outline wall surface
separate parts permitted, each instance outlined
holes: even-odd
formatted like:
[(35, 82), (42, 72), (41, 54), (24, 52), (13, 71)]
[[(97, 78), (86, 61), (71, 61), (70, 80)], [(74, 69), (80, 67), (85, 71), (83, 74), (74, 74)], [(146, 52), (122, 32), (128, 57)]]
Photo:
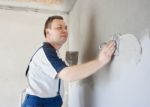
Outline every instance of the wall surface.
[[(124, 49), (122, 49), (122, 57), (115, 56), (114, 60), (110, 64), (106, 66), (95, 74), (81, 81), (74, 82), (69, 85), (69, 107), (149, 107), (150, 105), (149, 101), (150, 97), (150, 84), (149, 86), (150, 78), (149, 80), (150, 72), (149, 74), (150, 68), (148, 67), (150, 60), (148, 55), (150, 48), (150, 44), (143, 42), (143, 38), (147, 38), (142, 34), (139, 33), (150, 27), (150, 11), (149, 13), (150, 7), (150, 0), (91, 0), (78, 0), (69, 15), (70, 34), (69, 43), (69, 50), (75, 51), (79, 51), (79, 63), (83, 63), (93, 59), (97, 56), (99, 50), (98, 49), (99, 45), (103, 42), (110, 39), (112, 35), (117, 33), (124, 34), (128, 33), (133, 35), (136, 39), (128, 39), (122, 42), (126, 44)], [(143, 53), (139, 55), (138, 51), (136, 55), (136, 49), (138, 50), (142, 49)], [(136, 62), (140, 58), (140, 63)], [(133, 59), (133, 61), (128, 61), (129, 59)], [(147, 45), (140, 45), (145, 44)]]
[[(1, 86), (0, 93), (0, 107), (19, 107), (19, 101), (20, 95), (23, 89), (27, 86), (26, 83), (25, 71), (30, 58), (38, 47), (42, 44), (44, 40), (44, 36), (43, 32), (44, 24), (49, 15), (53, 15), (51, 14), (43, 14), (31, 12), (16, 11), (4, 10), (0, 10), (0, 60), (1, 58), (0, 63), (1, 64), (0, 69), (0, 82)], [(65, 44), (61, 51), (61, 55), (64, 58), (65, 53), (67, 48), (67, 44)], [(63, 15), (66, 20), (67, 20), (67, 15)]]

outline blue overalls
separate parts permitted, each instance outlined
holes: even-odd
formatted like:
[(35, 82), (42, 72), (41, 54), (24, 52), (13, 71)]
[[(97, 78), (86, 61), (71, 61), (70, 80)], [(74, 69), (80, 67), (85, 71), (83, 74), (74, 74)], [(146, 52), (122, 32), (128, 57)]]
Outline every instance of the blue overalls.
[(33, 95), (29, 95), (27, 94), (24, 102), (22, 106), (23, 107), (61, 107), (63, 103), (62, 100), (61, 96), (60, 95), (60, 85), (61, 81), (59, 80), (58, 90), (57, 95), (56, 97), (46, 98), (41, 98)]

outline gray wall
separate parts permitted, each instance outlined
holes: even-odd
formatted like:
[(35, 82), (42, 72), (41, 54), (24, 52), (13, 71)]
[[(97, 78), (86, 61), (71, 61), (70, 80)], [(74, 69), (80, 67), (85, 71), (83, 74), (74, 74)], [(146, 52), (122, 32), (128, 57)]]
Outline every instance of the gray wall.
[[(143, 35), (140, 35), (140, 32), (146, 30), (144, 29), (150, 28), (150, 1), (148, 0), (78, 0), (69, 15), (70, 36), (69, 41), (69, 50), (75, 51), (79, 51), (79, 63), (83, 63), (88, 61), (94, 59), (98, 53), (99, 44), (109, 39), (113, 35), (111, 34), (119, 33), (123, 34), (128, 33), (134, 34), (141, 43), (142, 44)], [(121, 63), (123, 65), (121, 70), (115, 72), (111, 69), (109, 65), (100, 70), (95, 74), (81, 81), (78, 81), (70, 84), (69, 89), (69, 107), (149, 107), (150, 105), (149, 101), (150, 97), (150, 85), (147, 84), (150, 82), (149, 76), (150, 76), (149, 70), (148, 63), (150, 59), (147, 58), (147, 61), (142, 61), (138, 66), (133, 64), (132, 62), (131, 67), (126, 60), (118, 63), (118, 67)], [(146, 50), (150, 50), (147, 46)], [(115, 66), (117, 70), (117, 65), (115, 65)], [(140, 69), (134, 69), (138, 67)], [(146, 57), (149, 57), (148, 54)], [(146, 65), (142, 67), (142, 65)]]

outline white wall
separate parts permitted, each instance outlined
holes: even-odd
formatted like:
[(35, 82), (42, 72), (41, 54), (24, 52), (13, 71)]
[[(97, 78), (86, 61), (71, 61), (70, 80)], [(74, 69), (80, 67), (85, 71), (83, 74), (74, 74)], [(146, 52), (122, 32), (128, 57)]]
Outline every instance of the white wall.
[[(79, 51), (79, 63), (83, 63), (95, 58), (98, 52), (99, 44), (110, 38), (112, 34), (119, 33), (123, 34), (126, 33), (136, 34), (137, 39), (141, 39), (142, 35), (137, 34), (147, 28), (150, 28), (150, 11), (149, 13), (150, 7), (150, 0), (78, 0), (69, 15), (70, 32), (69, 45), (69, 50)], [(119, 86), (110, 86), (115, 84), (113, 80), (113, 76), (117, 76), (109, 70), (108, 71), (108, 66), (95, 74), (82, 81), (70, 84), (69, 97), (69, 107), (149, 107), (150, 105), (148, 101), (150, 97), (150, 93), (147, 89), (150, 87), (148, 84), (150, 80), (145, 76), (150, 75), (147, 71), (150, 70), (148, 67), (148, 63), (146, 63), (147, 69), (142, 71), (132, 71), (129, 66), (124, 70), (129, 70), (125, 77), (122, 72), (122, 77), (119, 77), (115, 80), (120, 83)], [(116, 93), (123, 92), (122, 94), (115, 94), (115, 92), (109, 89), (113, 87), (117, 88), (115, 89)], [(136, 80), (141, 83), (132, 86)], [(135, 90), (140, 94), (134, 95)], [(147, 78), (140, 78), (141, 74)], [(122, 87), (124, 83), (126, 84), (125, 87)], [(129, 102), (128, 96), (131, 96)], [(119, 78), (124, 78), (124, 82), (123, 79), (119, 80)], [(137, 75), (136, 72), (141, 72)], [(144, 100), (140, 99), (144, 97)], [(131, 83), (130, 81), (135, 81)], [(110, 85), (111, 81), (113, 83)], [(121, 87), (121, 89), (116, 89)], [(107, 102), (107, 98), (109, 99)], [(143, 87), (145, 88), (138, 88)], [(146, 95), (147, 92), (147, 97)]]
[[(42, 43), (44, 40), (44, 36), (43, 32), (44, 24), (46, 20), (51, 14), (44, 14), (32, 12), (15, 11), (7, 10), (0, 10), (0, 60), (1, 58), (0, 63), (1, 64), (0, 69), (0, 82), (1, 86), (0, 93), (0, 107), (18, 107), (19, 105), (19, 94), (20, 96), (22, 90), (26, 87), (26, 81), (25, 72), (26, 68), (31, 56), (35, 51)], [(61, 51), (61, 55), (64, 59), (65, 52), (67, 48), (67, 44), (65, 44)], [(66, 20), (67, 22), (67, 15), (62, 14)]]

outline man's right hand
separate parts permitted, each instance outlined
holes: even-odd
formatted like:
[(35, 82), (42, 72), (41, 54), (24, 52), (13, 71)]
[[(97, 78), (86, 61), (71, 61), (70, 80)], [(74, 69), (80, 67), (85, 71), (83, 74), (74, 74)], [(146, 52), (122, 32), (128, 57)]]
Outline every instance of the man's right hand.
[(111, 59), (113, 54), (114, 54), (114, 53), (116, 49), (116, 45), (115, 41), (110, 41), (104, 45), (100, 51), (98, 58), (98, 60), (102, 63), (104, 64), (102, 65), (108, 64), (106, 63), (110, 62)]

